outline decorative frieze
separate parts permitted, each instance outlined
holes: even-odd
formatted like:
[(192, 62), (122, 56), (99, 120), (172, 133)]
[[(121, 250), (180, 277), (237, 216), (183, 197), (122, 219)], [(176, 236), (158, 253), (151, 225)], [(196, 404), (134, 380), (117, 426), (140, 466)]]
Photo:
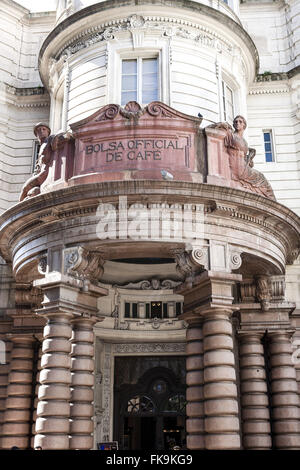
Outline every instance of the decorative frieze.
[[(227, 52), (235, 56), (241, 52), (224, 38), (218, 34), (206, 27), (192, 22), (170, 17), (144, 16), (134, 14), (126, 18), (103, 23), (100, 25), (86, 29), (66, 43), (65, 47), (59, 50), (55, 56), (56, 61), (62, 58), (64, 60), (79, 51), (99, 42), (113, 40), (118, 33), (129, 31), (133, 36), (134, 44), (141, 39), (141, 34), (143, 39), (145, 31), (149, 31), (160, 30), (162, 37), (175, 38), (182, 38), (194, 41), (201, 46), (208, 47), (221, 51)], [(185, 29), (186, 26), (193, 29)]]
[(271, 302), (279, 302), (285, 300), (285, 276), (260, 276), (253, 279), (243, 280), (240, 284), (240, 289), (241, 299), (242, 303), (252, 303), (257, 302), (261, 303), (262, 309), (265, 311), (269, 309)]
[(134, 283), (130, 283), (125, 285), (115, 286), (126, 289), (149, 290), (164, 290), (173, 289), (178, 286), (181, 282), (177, 282), (169, 279), (163, 280), (162, 280), (154, 278), (150, 280), (145, 280)]

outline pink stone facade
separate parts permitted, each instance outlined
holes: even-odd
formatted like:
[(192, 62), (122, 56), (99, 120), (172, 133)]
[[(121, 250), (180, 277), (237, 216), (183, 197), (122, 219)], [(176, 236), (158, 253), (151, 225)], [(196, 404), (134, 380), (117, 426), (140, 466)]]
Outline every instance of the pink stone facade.
[[(115, 297), (119, 287), (128, 296), (131, 288), (148, 290), (150, 298), (158, 293), (163, 299), (166, 282), (169, 295), (181, 296), (183, 308), (176, 319), (174, 332), (185, 345), (186, 369), (185, 447), (191, 450), (300, 449), (299, 388), (292, 346), (294, 327), (298, 320), (293, 314), (295, 306), (285, 295), (284, 271), (298, 255), (300, 220), (294, 213), (271, 198), (264, 197), (255, 190), (242, 188), (233, 178), (230, 157), (225, 144), (226, 130), (221, 126), (199, 129), (200, 120), (181, 114), (157, 101), (144, 109), (131, 102), (125, 108), (106, 106), (90, 117), (72, 126), (72, 134), (53, 136), (46, 144), (50, 156), (47, 161), (47, 177), (36, 192), (3, 214), (0, 219), (0, 248), (2, 258), (11, 263), (15, 286), (14, 308), (8, 310), (6, 322), (1, 323), (1, 334), (10, 352), (7, 364), (1, 366), (2, 448), (40, 446), (44, 449), (95, 449), (96, 373), (98, 357), (105, 343), (134, 343), (139, 338), (128, 322), (126, 336), (120, 336), (121, 302), (107, 313), (101, 303)], [(128, 205), (144, 203), (144, 211), (153, 204), (175, 205), (186, 204), (193, 215), (200, 204), (203, 209), (202, 238), (190, 241), (166, 239), (154, 240), (146, 236), (134, 241), (128, 236), (121, 238), (99, 238), (97, 212), (99, 203), (118, 204), (117, 197), (126, 197)], [(142, 265), (147, 278), (146, 258), (158, 260), (159, 279), (138, 283), (137, 274)], [(130, 311), (136, 326), (145, 324), (147, 308), (139, 303), (139, 314)], [(152, 329), (165, 328), (165, 334), (170, 334), (161, 316), (154, 319)], [(131, 271), (115, 267), (122, 261), (131, 260)], [(171, 173), (172, 179), (166, 180), (161, 170)], [(130, 318), (129, 310), (122, 313), (123, 319)], [(174, 314), (166, 309), (170, 324)], [(166, 272), (167, 259), (173, 270)], [(102, 346), (96, 346), (95, 332)], [(160, 303), (151, 301), (151, 310)], [(147, 332), (150, 343), (156, 339)], [(124, 282), (129, 273), (133, 281)], [(159, 449), (165, 449), (159, 439)], [(114, 327), (107, 326), (112, 319)]]

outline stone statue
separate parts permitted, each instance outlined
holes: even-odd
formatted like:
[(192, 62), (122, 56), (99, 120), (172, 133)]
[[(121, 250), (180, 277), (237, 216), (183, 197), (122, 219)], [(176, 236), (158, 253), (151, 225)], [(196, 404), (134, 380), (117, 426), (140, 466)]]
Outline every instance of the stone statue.
[(233, 133), (231, 128), (227, 127), (227, 135), (225, 136), (224, 143), (229, 155), (229, 164), (231, 172), (231, 179), (244, 188), (271, 199), (276, 200), (271, 186), (263, 174), (257, 170), (253, 168), (253, 159), (256, 153), (255, 149), (249, 149), (246, 141), (243, 137), (244, 130), (247, 126), (246, 120), (241, 116), (236, 116), (233, 122), (234, 131)]
[(72, 139), (72, 134), (61, 132), (51, 136), (51, 130), (48, 125), (40, 122), (34, 126), (33, 132), (38, 139), (40, 144), (40, 147), (33, 175), (24, 183), (19, 200), (21, 201), (40, 194), (40, 188), (47, 178), (49, 172), (49, 168), (53, 159), (53, 153), (63, 148), (65, 143)]
[(35, 135), (38, 139), (40, 144), (40, 148), (33, 175), (26, 181), (22, 189), (20, 197), (20, 201), (36, 195), (40, 193), (40, 187), (42, 183), (46, 180), (48, 173), (52, 150), (51, 145), (53, 138), (50, 134), (51, 134), (51, 130), (48, 125), (41, 122), (36, 124), (33, 131)]

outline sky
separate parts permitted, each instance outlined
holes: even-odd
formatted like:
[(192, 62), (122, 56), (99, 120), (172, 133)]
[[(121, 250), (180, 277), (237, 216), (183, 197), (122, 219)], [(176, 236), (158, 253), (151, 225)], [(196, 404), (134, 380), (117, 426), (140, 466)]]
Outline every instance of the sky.
[(15, 0), (17, 4), (18, 3), (33, 12), (44, 11), (54, 11), (56, 8), (56, 0)]

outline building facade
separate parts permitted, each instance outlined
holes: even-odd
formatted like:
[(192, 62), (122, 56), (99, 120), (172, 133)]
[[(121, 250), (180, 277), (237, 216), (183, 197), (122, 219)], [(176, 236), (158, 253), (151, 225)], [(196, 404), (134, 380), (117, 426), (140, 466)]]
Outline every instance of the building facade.
[(0, 363), (0, 447), (6, 449), (16, 445), (23, 449), (39, 445), (44, 449), (96, 449), (101, 444), (116, 441), (120, 449), (171, 449), (175, 446), (191, 449), (300, 449), (299, 407), (300, 277), (300, 179), (299, 156), (300, 114), (300, 0), (218, 0), (58, 1), (56, 12), (32, 13), (12, 0), (1, 0), (0, 135)]

